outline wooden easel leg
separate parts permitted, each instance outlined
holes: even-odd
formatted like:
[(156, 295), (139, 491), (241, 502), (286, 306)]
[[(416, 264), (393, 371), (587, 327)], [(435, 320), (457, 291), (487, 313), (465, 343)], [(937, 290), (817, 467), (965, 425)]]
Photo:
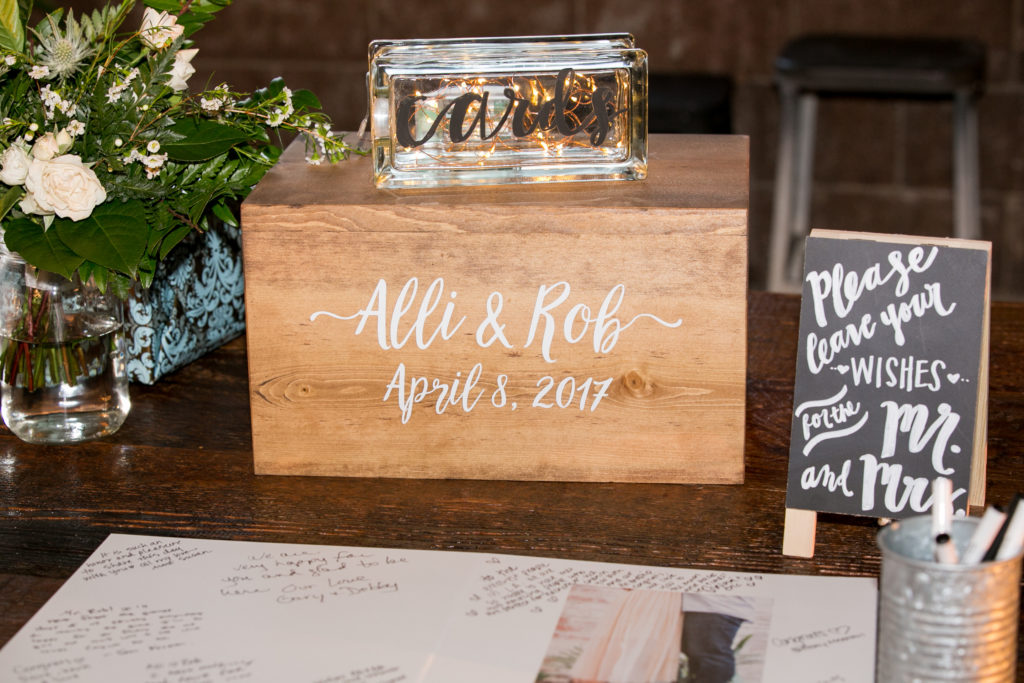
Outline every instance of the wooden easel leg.
[(816, 511), (787, 508), (785, 514), (783, 547), (782, 551), (784, 555), (809, 558), (813, 557), (814, 551), (816, 531)]

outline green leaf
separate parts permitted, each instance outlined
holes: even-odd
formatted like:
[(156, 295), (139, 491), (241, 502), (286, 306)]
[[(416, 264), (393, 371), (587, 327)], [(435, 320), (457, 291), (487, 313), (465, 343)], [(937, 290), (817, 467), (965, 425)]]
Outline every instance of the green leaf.
[(58, 219), (54, 221), (54, 226), (62, 241), (79, 255), (99, 265), (133, 277), (147, 245), (149, 229), (142, 203), (136, 200), (124, 203), (107, 203), (96, 207), (90, 216), (80, 221)]
[[(231, 0), (195, 0), (189, 4), (189, 10), (178, 18), (178, 23), (185, 28), (184, 36), (188, 37), (213, 18), (213, 14), (231, 4)], [(183, 2), (179, 0), (145, 0), (143, 4), (159, 11), (164, 11), (177, 16), (182, 10)]]
[(144, 289), (148, 289), (154, 280), (157, 264), (156, 259), (146, 255), (140, 263), (138, 274), (138, 280)]
[(0, 219), (3, 219), (15, 204), (24, 194), (24, 189), (20, 186), (12, 186), (0, 197)]
[[(104, 285), (105, 281), (106, 270), (98, 268), (95, 263), (85, 260), (78, 268), (79, 275), (82, 281), (86, 281), (93, 276), (96, 270), (101, 270), (103, 271), (102, 275), (96, 276), (104, 278)], [(101, 291), (104, 286), (100, 286)]]
[(188, 13), (180, 18), (178, 23), (185, 28), (183, 34), (186, 38), (191, 36), (201, 28), (206, 23), (213, 19), (213, 15), (205, 12), (193, 12)]
[(266, 93), (268, 97), (275, 97), (283, 92), (286, 83), (282, 77), (274, 77), (265, 89)]
[(227, 225), (233, 227), (238, 227), (238, 222), (233, 212), (222, 202), (218, 202), (212, 206), (212, 210), (213, 214)]
[(161, 260), (165, 258), (175, 246), (177, 246), (191, 231), (190, 226), (183, 224), (168, 234), (162, 242), (159, 256)]
[(206, 211), (210, 201), (214, 198), (216, 191), (215, 186), (205, 190), (200, 190), (190, 193), (188, 197), (191, 203), (188, 209), (188, 215), (190, 220), (194, 222), (198, 222)]
[[(147, 216), (150, 226), (150, 230), (146, 250), (147, 257), (155, 257), (159, 251), (159, 245), (167, 234), (174, 228), (178, 227), (180, 224), (172, 219), (170, 212), (166, 210), (163, 204), (158, 207), (148, 207)], [(142, 260), (145, 262), (146, 258)]]
[(62, 242), (55, 230), (44, 231), (41, 225), (27, 218), (20, 218), (4, 222), (5, 231), (4, 240), (9, 250), (18, 253), (31, 265), (63, 275), (69, 279), (84, 259)]
[(158, 11), (163, 11), (175, 14), (181, 10), (181, 2), (178, 0), (145, 0), (143, 4)]
[(109, 278), (110, 272), (109, 270), (86, 261), (79, 269), (80, 277), (84, 280), (88, 279), (88, 275), (92, 277), (95, 284), (102, 292), (105, 292)]
[(170, 129), (176, 136), (182, 136), (177, 141), (164, 143), (163, 150), (171, 159), (187, 162), (195, 162), (209, 160), (227, 152), (230, 148), (249, 139), (244, 131), (206, 119), (184, 119), (176, 122)]
[(322, 107), (320, 101), (312, 91), (304, 89), (294, 91), (292, 98), (293, 107), (298, 111), (305, 109), (314, 110), (320, 110)]
[(109, 284), (111, 291), (122, 300), (127, 300), (131, 294), (132, 286), (132, 280), (126, 276), (113, 272), (109, 272), (110, 278)]
[(25, 39), (25, 31), (19, 10), (18, 0), (0, 0), (0, 48), (19, 53), (23, 51)]

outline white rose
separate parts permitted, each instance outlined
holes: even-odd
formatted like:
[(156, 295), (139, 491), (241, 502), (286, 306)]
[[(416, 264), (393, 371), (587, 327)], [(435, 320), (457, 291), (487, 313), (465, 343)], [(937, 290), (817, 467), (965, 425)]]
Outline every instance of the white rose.
[(56, 139), (58, 146), (58, 150), (60, 154), (63, 154), (69, 150), (73, 144), (73, 139), (69, 132), (65, 129), (61, 129), (56, 135)]
[(176, 53), (174, 63), (169, 73), (170, 77), (168, 84), (174, 91), (181, 91), (187, 89), (187, 80), (195, 73), (195, 69), (190, 63), (192, 59), (198, 51), (197, 48), (180, 50)]
[(145, 45), (155, 50), (162, 50), (168, 46), (183, 33), (184, 27), (177, 24), (177, 18), (165, 12), (159, 12), (153, 8), (147, 7), (144, 12), (140, 32), (140, 38)]
[(11, 144), (4, 152), (0, 159), (2, 166), (0, 170), (0, 182), (13, 186), (18, 185), (22, 185), (25, 181), (31, 161), (31, 159), (26, 150), (19, 144)]
[(60, 144), (56, 136), (52, 132), (48, 132), (37, 139), (32, 148), (32, 156), (36, 159), (45, 161), (50, 160), (61, 153)]
[(106, 200), (106, 193), (93, 170), (83, 164), (78, 155), (63, 155), (50, 160), (35, 159), (32, 163), (25, 181), (25, 187), (33, 195), (34, 201), (42, 212), (52, 212), (61, 217), (76, 220), (82, 220), (91, 214), (95, 206)]
[(27, 214), (48, 215), (53, 215), (53, 211), (47, 210), (43, 210), (37, 203), (33, 194), (31, 193), (26, 193), (20, 202), (19, 205), (22, 211)]

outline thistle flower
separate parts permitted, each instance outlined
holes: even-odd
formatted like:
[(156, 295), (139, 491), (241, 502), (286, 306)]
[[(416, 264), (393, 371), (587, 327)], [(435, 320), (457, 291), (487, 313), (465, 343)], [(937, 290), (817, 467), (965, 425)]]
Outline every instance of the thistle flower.
[(49, 31), (38, 35), (37, 64), (48, 67), (50, 77), (64, 79), (76, 72), (83, 61), (93, 54), (93, 50), (86, 40), (80, 26), (69, 12), (63, 33), (53, 20), (49, 20)]

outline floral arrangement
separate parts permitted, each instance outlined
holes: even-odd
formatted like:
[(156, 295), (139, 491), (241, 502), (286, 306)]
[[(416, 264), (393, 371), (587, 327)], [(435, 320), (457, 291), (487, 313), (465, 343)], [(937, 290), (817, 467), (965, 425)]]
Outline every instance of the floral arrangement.
[(330, 133), (330, 122), (312, 92), (288, 89), (280, 79), (251, 94), (233, 92), (225, 83), (195, 94), (187, 92), (196, 50), (189, 38), (232, 0), (143, 0), (144, 10), (138, 26), (125, 27), (136, 0), (123, 0), (78, 17), (59, 9), (47, 15), (33, 28), (27, 28), (33, 0), (0, 0), (0, 219), (7, 248), (20, 254), (28, 264), (69, 277), (76, 273), (125, 296), (134, 280), (148, 287), (159, 261), (191, 231), (206, 229), (211, 215), (237, 225), (235, 207), (279, 157), (282, 145), (272, 143), (271, 132), (305, 135), (308, 162), (338, 161), (354, 150)]

